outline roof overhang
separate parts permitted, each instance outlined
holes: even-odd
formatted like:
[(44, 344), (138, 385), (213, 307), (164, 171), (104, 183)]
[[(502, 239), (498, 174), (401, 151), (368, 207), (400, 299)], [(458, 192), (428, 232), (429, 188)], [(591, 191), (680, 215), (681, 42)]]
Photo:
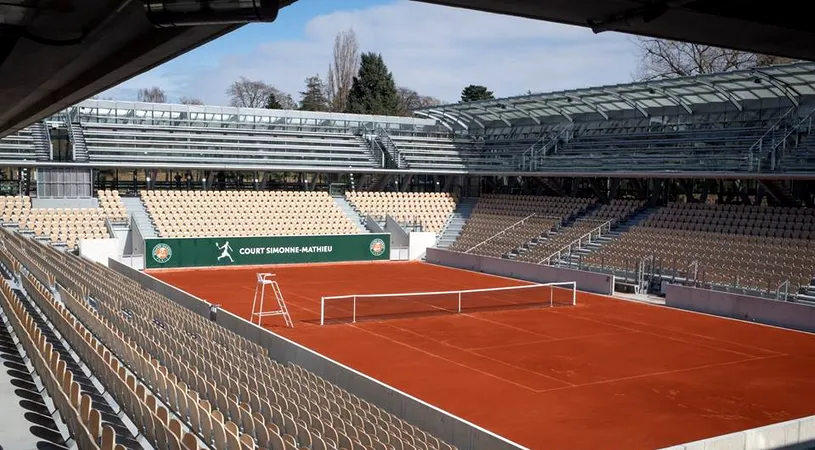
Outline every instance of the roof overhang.
[(614, 31), (691, 42), (806, 60), (815, 60), (815, 23), (802, 9), (804, 3), (797, 0), (759, 1), (727, 0), (710, 1), (704, 0), (657, 0), (653, 1), (633, 0), (416, 0), (424, 2), (518, 16), (592, 28), (595, 32)]

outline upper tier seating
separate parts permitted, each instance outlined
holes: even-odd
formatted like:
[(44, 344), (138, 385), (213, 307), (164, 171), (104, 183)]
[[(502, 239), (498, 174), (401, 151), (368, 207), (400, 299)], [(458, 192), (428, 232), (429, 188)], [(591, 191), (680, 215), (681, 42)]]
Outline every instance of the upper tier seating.
[(24, 160), (36, 160), (37, 146), (36, 138), (34, 134), (34, 127), (28, 127), (10, 135), (0, 139), (0, 160), (13, 160), (17, 161)]
[(339, 208), (331, 197), (326, 192), (268, 191), (173, 191), (148, 190), (141, 192), (141, 197), (161, 237), (216, 237), (255, 236), (320, 235), (356, 234), (360, 231)]
[(516, 129), (490, 128), (481, 136), (463, 137), (446, 133), (414, 135), (408, 134), (391, 134), (390, 138), (408, 167), (422, 169), (459, 170), (534, 170), (563, 172), (586, 171), (594, 172), (647, 170), (652, 171), (678, 170), (685, 171), (748, 171), (756, 161), (750, 161), (750, 148), (787, 112), (782, 109), (761, 111), (750, 111), (737, 114), (700, 114), (692, 116), (670, 117), (671, 122), (659, 123), (652, 118), (614, 119), (595, 122), (553, 123), (520, 127)]
[(108, 162), (133, 162), (144, 161), (182, 164), (201, 163), (215, 163), (245, 165), (304, 166), (332, 166), (370, 168), (378, 166), (366, 143), (359, 137), (343, 131), (315, 131), (262, 129), (192, 126), (172, 126), (90, 122), (81, 122), (81, 128), (90, 161), (95, 163)]
[(415, 169), (482, 170), (513, 170), (517, 167), (518, 159), (517, 151), (523, 145), (501, 143), (500, 148), (477, 139), (452, 137), (445, 134), (426, 136), (404, 135), (391, 134), (390, 138), (409, 168)]
[(512, 195), (487, 195), (480, 198), (457, 240), (448, 248), (453, 251), (465, 252), (487, 256), (500, 257), (521, 244), (559, 227), (563, 222), (571, 219), (585, 210), (594, 201), (591, 199), (577, 198)]
[[(725, 286), (735, 285), (762, 290), (773, 290), (781, 283), (788, 280), (794, 285), (808, 285), (815, 268), (815, 211), (810, 209), (752, 206), (673, 203), (657, 212), (642, 223), (584, 258), (584, 264), (629, 270), (647, 257), (653, 256), (660, 260), (664, 270), (676, 269), (681, 277), (693, 277), (692, 272), (696, 271), (698, 280)], [(695, 261), (698, 267), (691, 267)]]
[(102, 208), (32, 208), (29, 197), (8, 196), (0, 198), (2, 206), (2, 219), (4, 224), (16, 224), (21, 231), (32, 232), (36, 237), (50, 239), (51, 244), (64, 244), (69, 248), (74, 248), (81, 239), (96, 239), (111, 238), (105, 223), (105, 218), (120, 222), (128, 220), (123, 206), (118, 197), (106, 198)]
[(611, 123), (594, 123), (582, 124), (575, 129), (570, 139), (563, 140), (557, 150), (544, 158), (545, 171), (562, 171), (654, 170), (659, 171), (675, 170), (690, 171), (747, 171), (750, 166), (748, 150), (778, 118), (777, 111), (762, 117), (750, 117), (710, 118), (694, 122), (663, 125), (655, 125), (647, 121), (618, 121)]
[(389, 215), (400, 223), (420, 223), (424, 231), (439, 233), (456, 206), (456, 200), (450, 193), (395, 192), (363, 192), (346, 192), (346, 199), (363, 215), (369, 215), (378, 220), (383, 220), (385, 215)]
[[(29, 302), (40, 309), (121, 408), (117, 414), (94, 415), (93, 421), (82, 414), (71, 414), (70, 403), (87, 389), (95, 388), (93, 384), (48, 383), (48, 393), (62, 400), (56, 404), (82, 448), (94, 449), (101, 441), (102, 450), (113, 450), (104, 440), (127, 438), (130, 430), (107, 422), (119, 416), (129, 418), (136, 426), (134, 439), (158, 449), (181, 450), (213, 449), (218, 450), (296, 450), (300, 449), (453, 450), (449, 445), (397, 417), (294, 364), (283, 365), (269, 356), (268, 350), (236, 334), (105, 267), (69, 254), (63, 254), (6, 231), (0, 231), (0, 260), (6, 270), (23, 266), (31, 270), (23, 276)], [(37, 338), (26, 349), (35, 359), (41, 351), (51, 364), (34, 364), (43, 377), (55, 367), (57, 375), (71, 381), (59, 360), (70, 354), (67, 347), (56, 353), (56, 335), (51, 332), (36, 334)], [(5, 288), (0, 307), (14, 311), (20, 325), (16, 329), (32, 329), (30, 319)], [(55, 285), (61, 299), (58, 303), (47, 286)], [(82, 412), (84, 399), (75, 403)], [(71, 362), (68, 366), (69, 371), (80, 366)]]

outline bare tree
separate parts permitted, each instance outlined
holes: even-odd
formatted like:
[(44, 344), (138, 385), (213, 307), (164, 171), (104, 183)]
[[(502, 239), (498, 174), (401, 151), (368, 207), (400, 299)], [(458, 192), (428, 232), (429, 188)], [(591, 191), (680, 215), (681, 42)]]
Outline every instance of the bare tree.
[(357, 73), (359, 68), (360, 60), (359, 44), (354, 29), (350, 29), (336, 34), (333, 52), (333, 62), (330, 64), (327, 79), (327, 90), (330, 108), (333, 111), (345, 111), (347, 107), (348, 96), (352, 86), (354, 77)]
[(155, 86), (151, 88), (146, 88), (140, 89), (137, 93), (137, 97), (138, 101), (142, 102), (157, 103), (166, 103), (166, 93), (160, 88)]
[(794, 61), (788, 58), (759, 54), (698, 44), (681, 42), (647, 37), (638, 37), (633, 39), (638, 48), (640, 61), (635, 76), (636, 80), (644, 81), (682, 76), (693, 76), (703, 74), (758, 67)]
[(228, 87), (226, 92), (230, 100), (231, 106), (253, 108), (260, 108), (264, 107), (270, 92), (270, 86), (266, 83), (262, 81), (250, 80), (242, 76), (240, 79), (234, 82)]
[(184, 96), (179, 99), (179, 103), (186, 105), (203, 105), (204, 103), (201, 99), (193, 97), (188, 97)]
[(423, 96), (414, 90), (404, 87), (398, 87), (399, 107), (400, 115), (410, 115), (410, 112), (415, 109), (423, 108), (440, 105), (442, 101), (430, 96)]

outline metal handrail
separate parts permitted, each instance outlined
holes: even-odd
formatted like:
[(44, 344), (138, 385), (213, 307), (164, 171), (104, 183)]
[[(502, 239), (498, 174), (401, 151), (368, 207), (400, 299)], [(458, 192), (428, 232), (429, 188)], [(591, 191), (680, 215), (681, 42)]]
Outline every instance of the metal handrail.
[(537, 170), (536, 157), (536, 146), (542, 142), (544, 143), (540, 147), (540, 151), (543, 151), (545, 157), (546, 150), (551, 143), (557, 143), (561, 136), (567, 131), (572, 129), (568, 126), (564, 126), (555, 133), (547, 133), (525, 150), (522, 155), (522, 169), (527, 169), (525, 162), (528, 158), (529, 162), (529, 170)]
[(538, 215), (534, 213), (509, 226), (494, 235), (479, 243), (467, 249), (464, 253), (468, 253), (478, 247), (505, 233), (507, 231), (522, 223), (531, 218)]
[[(771, 169), (775, 169), (775, 152), (778, 147), (782, 144), (786, 142), (790, 135), (797, 131), (800, 125), (811, 118), (815, 112), (815, 109), (812, 109), (807, 115), (802, 118), (792, 126), (788, 130), (781, 139), (778, 140), (769, 151), (773, 156), (773, 163)], [(759, 161), (759, 169), (760, 167), (760, 159)]]
[(783, 282), (777, 286), (776, 291), (776, 300), (781, 300), (782, 295), (781, 289), (784, 288), (783, 297), (783, 301), (788, 301), (789, 294), (790, 280), (788, 279)]
[(588, 237), (590, 241), (592, 236), (595, 232), (599, 233), (598, 237), (602, 236), (602, 232), (603, 228), (607, 228), (610, 231), (612, 220), (610, 220), (605, 222), (599, 226), (582, 235), (577, 239), (564, 246), (557, 251), (553, 253), (547, 257), (538, 262), (537, 264), (542, 264), (547, 261), (547, 264), (551, 264), (551, 259), (557, 256), (559, 260), (564, 251), (569, 250), (576, 244), (580, 245), (583, 241), (583, 239)]
[[(776, 127), (784, 121), (792, 112), (797, 110), (795, 106), (791, 107), (768, 128), (751, 146), (748, 150), (748, 158), (752, 168), (753, 159), (754, 151), (758, 146), (758, 159), (761, 160), (761, 147), (765, 138), (771, 133), (775, 131)], [(760, 170), (759, 169), (759, 164), (756, 165), (756, 171)]]
[(393, 148), (393, 154), (392, 156), (398, 168), (402, 168), (404, 166), (403, 161), (400, 150), (397, 145), (393, 141), (388, 133), (381, 127), (377, 127), (376, 132), (377, 136), (381, 139), (387, 148)]

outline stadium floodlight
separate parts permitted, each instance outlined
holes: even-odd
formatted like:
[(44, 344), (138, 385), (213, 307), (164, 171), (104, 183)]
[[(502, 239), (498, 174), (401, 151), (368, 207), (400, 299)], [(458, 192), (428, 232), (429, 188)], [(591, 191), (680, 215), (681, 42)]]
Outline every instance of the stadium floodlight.
[(253, 22), (273, 22), (277, 17), (280, 6), (280, 0), (144, 0), (145, 9), (148, 19), (157, 27), (171, 27), (222, 24), (241, 24)]

